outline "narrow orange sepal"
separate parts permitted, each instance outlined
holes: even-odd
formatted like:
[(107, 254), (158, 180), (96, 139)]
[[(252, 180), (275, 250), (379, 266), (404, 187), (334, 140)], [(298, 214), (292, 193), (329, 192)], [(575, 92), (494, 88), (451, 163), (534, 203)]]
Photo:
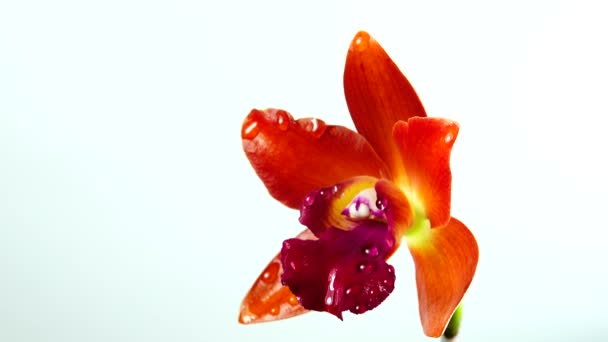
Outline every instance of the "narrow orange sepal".
[[(277, 254), (270, 262), (254, 283), (242, 302), (238, 320), (239, 323), (246, 324), (266, 322), (289, 318), (308, 312), (308, 311), (299, 304), (296, 296), (292, 293), (288, 287), (282, 285), (281, 280), (282, 268), (280, 260), (280, 254)], [(296, 237), (305, 240), (317, 238), (307, 229)]]

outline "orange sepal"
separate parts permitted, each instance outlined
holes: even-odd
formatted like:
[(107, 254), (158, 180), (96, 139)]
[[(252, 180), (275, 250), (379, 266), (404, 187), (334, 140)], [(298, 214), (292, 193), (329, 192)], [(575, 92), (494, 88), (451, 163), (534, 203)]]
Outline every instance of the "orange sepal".
[[(298, 302), (296, 297), (287, 286), (283, 286), (281, 282), (282, 267), (279, 252), (270, 262), (254, 283), (242, 302), (238, 320), (242, 324), (246, 324), (266, 322), (284, 319), (292, 317), (308, 312), (308, 310), (302, 307)], [(306, 229), (296, 237), (300, 239), (307, 240), (317, 239), (310, 230)]]
[(450, 318), (462, 299), (471, 282), (475, 272), (478, 260), (478, 248), (475, 238), (465, 225), (456, 219), (452, 217), (447, 226), (431, 229), (428, 224), (412, 235), (406, 234), (407, 242), (415, 263), (420, 317), (424, 332), (427, 336), (436, 337), (441, 336)]
[(400, 120), (406, 120), (414, 116), (426, 116), (425, 111), (413, 87), (377, 41), (366, 32), (360, 31), (354, 38), (350, 46), (347, 56), (344, 73), (344, 88), (346, 101), (352, 118), (357, 129), (370, 143), (379, 155), (388, 165), (393, 175), (402, 171), (400, 160), (396, 153), (396, 148), (393, 141), (389, 138), (394, 124)]
[(365, 175), (378, 178), (387, 175), (387, 169), (374, 150), (362, 135), (344, 127), (326, 125), (322, 120), (309, 118), (294, 120), (290, 114), (283, 110), (269, 109), (263, 111), (253, 109), (244, 121), (241, 132), (244, 150), (251, 164), (273, 197), (291, 208), (299, 209), (304, 197), (311, 191), (331, 185), (356, 176)]
[(409, 118), (408, 122), (400, 121), (395, 124), (393, 130), (393, 135), (398, 147), (406, 172), (404, 178), (396, 181), (405, 188), (408, 196), (416, 210), (423, 210), (423, 214), (429, 219), (432, 227), (440, 227), (446, 225), (450, 219), (451, 195), (451, 183), (450, 158), (451, 150), (459, 130), (458, 124), (448, 119), (424, 117)]

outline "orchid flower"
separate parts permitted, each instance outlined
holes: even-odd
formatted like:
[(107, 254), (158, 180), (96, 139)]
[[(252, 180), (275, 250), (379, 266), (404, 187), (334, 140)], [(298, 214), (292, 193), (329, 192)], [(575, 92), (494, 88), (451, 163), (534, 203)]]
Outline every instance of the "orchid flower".
[(428, 117), (412, 86), (379, 44), (365, 32), (359, 32), (354, 38), (348, 51), (344, 73), (344, 88), (347, 104), (358, 133), (341, 126), (326, 125), (322, 120), (314, 118), (294, 119), (287, 111), (276, 109), (252, 110), (244, 121), (241, 132), (243, 148), (253, 168), (273, 197), (288, 207), (300, 210), (300, 223), (307, 228), (296, 237), (284, 241), (281, 251), (271, 261), (252, 286), (242, 303), (239, 319), (241, 323), (266, 322), (295, 316), (311, 310), (328, 312), (342, 319), (342, 312), (348, 311), (359, 314), (377, 307), (394, 289), (396, 271), (386, 261), (405, 240), (415, 265), (420, 317), (425, 335), (439, 338), (462, 299), (474, 275), (478, 259), (478, 247), (474, 237), (464, 224), (450, 215), (451, 189), (450, 153), (459, 130), (458, 124), (448, 119)]

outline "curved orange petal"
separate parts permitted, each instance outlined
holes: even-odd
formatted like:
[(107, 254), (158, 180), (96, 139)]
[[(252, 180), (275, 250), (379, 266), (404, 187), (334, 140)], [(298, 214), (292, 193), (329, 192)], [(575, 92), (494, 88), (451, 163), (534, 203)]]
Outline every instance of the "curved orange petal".
[[(270, 262), (254, 283), (242, 302), (238, 320), (242, 324), (258, 323), (278, 320), (292, 317), (309, 312), (299, 304), (296, 297), (287, 286), (283, 286), (281, 282), (282, 267), (279, 252)], [(317, 238), (307, 228), (296, 237), (305, 240), (312, 240)]]
[(328, 186), (356, 176), (366, 175), (378, 178), (387, 174), (386, 167), (369, 143), (359, 134), (344, 127), (326, 125), (322, 120), (309, 118), (296, 120), (286, 111), (275, 109), (259, 110), (253, 109), (244, 121), (241, 131), (243, 148), (251, 164), (273, 197), (291, 208), (299, 208), (305, 195), (315, 189)]
[(414, 116), (426, 116), (425, 111), (414, 89), (406, 78), (384, 50), (368, 33), (361, 31), (354, 38), (349, 48), (344, 73), (344, 88), (347, 104), (352, 118), (357, 129), (370, 143), (379, 155), (388, 165), (394, 176), (402, 170), (400, 160), (396, 153), (394, 142), (390, 138), (393, 126), (398, 120), (405, 120)]
[(425, 334), (432, 337), (439, 337), (443, 332), (450, 318), (462, 299), (472, 280), (476, 269), (478, 258), (478, 248), (475, 238), (465, 225), (452, 217), (447, 226), (431, 229), (428, 223), (413, 235), (406, 235), (409, 248), (415, 263), (420, 316)]
[(403, 193), (393, 182), (383, 179), (376, 182), (375, 189), (378, 196), (381, 200), (384, 208), (387, 214), (387, 221), (395, 237), (396, 247), (398, 247), (405, 233), (412, 223), (413, 215), (411, 205)]
[(438, 118), (426, 118), (414, 117), (405, 122), (401, 121), (396, 123), (393, 130), (393, 134), (401, 155), (406, 172), (405, 178), (398, 181), (405, 190), (407, 195), (415, 209), (422, 212), (431, 221), (431, 227), (442, 227), (450, 221), (451, 188), (450, 153), (459, 130), (458, 124), (450, 120)]

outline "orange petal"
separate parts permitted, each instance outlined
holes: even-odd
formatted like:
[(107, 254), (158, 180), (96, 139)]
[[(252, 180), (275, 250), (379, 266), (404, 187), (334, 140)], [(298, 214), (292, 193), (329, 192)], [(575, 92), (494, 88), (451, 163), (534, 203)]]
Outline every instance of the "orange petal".
[(401, 242), (402, 237), (410, 226), (412, 222), (412, 209), (409, 202), (403, 193), (393, 182), (383, 179), (376, 182), (375, 189), (380, 200), (387, 214), (387, 221), (395, 237), (396, 245), (395, 250)]
[(331, 185), (355, 176), (366, 175), (378, 178), (387, 174), (386, 167), (366, 140), (359, 134), (341, 126), (328, 126), (322, 120), (309, 118), (296, 120), (284, 110), (268, 109), (263, 111), (254, 109), (246, 118), (242, 127), (243, 148), (253, 167), (266, 186), (272, 196), (291, 208), (299, 208), (304, 197), (313, 190)]
[[(283, 286), (281, 282), (282, 267), (279, 252), (271, 261), (254, 283), (242, 302), (239, 317), (239, 323), (245, 324), (266, 322), (289, 318), (308, 312), (308, 311), (299, 304), (296, 297), (287, 286)], [(305, 240), (312, 240), (317, 238), (307, 229), (296, 237)]]
[(405, 120), (414, 116), (426, 116), (425, 111), (416, 93), (410, 83), (383, 49), (368, 33), (361, 31), (355, 36), (350, 46), (347, 57), (344, 74), (344, 88), (347, 104), (356, 128), (370, 143), (379, 155), (388, 165), (393, 175), (402, 171), (401, 162), (396, 153), (394, 142), (390, 138), (393, 126), (398, 120)]
[(478, 259), (478, 248), (475, 238), (465, 225), (452, 217), (447, 226), (431, 230), (428, 223), (413, 235), (406, 235), (409, 248), (415, 262), (420, 316), (424, 331), (427, 336), (436, 337), (441, 336), (450, 318), (461, 301), (474, 275)]
[(449, 120), (438, 118), (426, 118), (414, 117), (405, 122), (401, 121), (395, 124), (393, 134), (399, 148), (406, 172), (406, 178), (398, 181), (405, 191), (416, 211), (420, 211), (431, 221), (431, 227), (440, 227), (446, 225), (450, 218), (451, 194), (451, 185), (450, 156), (451, 150), (459, 130), (458, 124)]

